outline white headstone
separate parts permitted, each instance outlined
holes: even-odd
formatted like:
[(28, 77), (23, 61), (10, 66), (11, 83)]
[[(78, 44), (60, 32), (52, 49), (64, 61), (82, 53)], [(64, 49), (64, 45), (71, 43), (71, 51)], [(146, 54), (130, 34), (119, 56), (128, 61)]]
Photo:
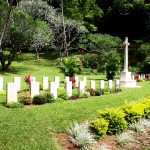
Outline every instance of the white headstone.
[(40, 94), (40, 83), (38, 82), (31, 82), (31, 86), (30, 89), (31, 87), (30, 92), (32, 98), (35, 96)]
[(66, 82), (70, 81), (70, 77), (68, 76), (65, 77), (65, 82)]
[(141, 80), (141, 75), (139, 73), (138, 80)]
[(0, 77), (0, 90), (3, 90), (3, 77)]
[(20, 91), (21, 87), (21, 77), (14, 77), (14, 80), (13, 80), (16, 85), (17, 91)]
[(104, 89), (104, 80), (100, 80), (100, 89)]
[(135, 80), (134, 73), (132, 76), (132, 80)]
[(60, 81), (60, 77), (59, 76), (55, 76), (55, 78), (54, 79), (57, 85), (57, 89), (59, 87)]
[(15, 83), (7, 83), (7, 92), (6, 96), (7, 104), (13, 103), (17, 102), (17, 98), (18, 100), (17, 95), (17, 88)]
[(92, 80), (90, 82), (90, 89), (96, 90), (95, 89), (95, 82), (96, 81)]
[(75, 85), (77, 87), (79, 87), (79, 79), (76, 75), (75, 77), (75, 82), (76, 80)]
[(48, 77), (43, 77), (42, 80), (43, 86), (43, 90), (44, 90), (48, 89), (49, 85), (48, 81)]
[(87, 77), (85, 76), (83, 76), (83, 81), (85, 87), (86, 85)]
[(31, 76), (31, 82), (35, 82), (36, 80), (37, 79), (33, 76)]
[(56, 100), (57, 96), (57, 83), (55, 82), (51, 82), (50, 85), (50, 94), (52, 94)]
[(113, 80), (108, 80), (108, 88), (111, 89), (112, 89), (113, 86), (112, 81)]
[(66, 92), (68, 97), (71, 97), (72, 95), (72, 83), (73, 82), (70, 81), (66, 82)]
[(81, 94), (85, 92), (85, 83), (83, 81), (79, 81), (79, 93)]
[(119, 80), (115, 80), (115, 88), (119, 88), (120, 86), (120, 81)]

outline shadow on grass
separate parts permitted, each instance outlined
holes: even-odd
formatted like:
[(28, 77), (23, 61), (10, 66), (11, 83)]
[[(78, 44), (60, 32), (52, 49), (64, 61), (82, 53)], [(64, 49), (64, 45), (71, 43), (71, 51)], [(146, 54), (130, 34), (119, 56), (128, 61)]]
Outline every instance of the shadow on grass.
[(0, 102), (0, 106), (6, 107), (6, 102)]
[(107, 79), (101, 78), (95, 78), (97, 79), (93, 78), (95, 79), (91, 78), (88, 78), (88, 80), (94, 80), (101, 81), (99, 80), (109, 81)]
[(26, 72), (24, 71), (28, 72), (32, 69), (30, 68), (18, 66), (16, 67), (17, 66), (13, 67), (15, 66), (10, 66), (10, 68), (6, 71), (0, 70), (0, 73), (1, 75), (10, 76), (10, 74), (16, 74), (20, 75), (24, 72)]

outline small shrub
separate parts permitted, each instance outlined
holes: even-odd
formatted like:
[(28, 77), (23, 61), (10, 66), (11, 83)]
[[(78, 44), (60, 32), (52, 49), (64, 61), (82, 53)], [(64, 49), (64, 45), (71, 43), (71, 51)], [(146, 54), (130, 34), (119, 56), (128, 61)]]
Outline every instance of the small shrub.
[(70, 140), (76, 145), (80, 148), (82, 149), (86, 149), (90, 144), (95, 143), (95, 139), (94, 141), (93, 136), (89, 131), (88, 127), (89, 125), (87, 121), (86, 123), (82, 124), (75, 123), (71, 125), (69, 129), (68, 128), (68, 132), (70, 136)]
[(126, 105), (122, 107), (123, 112), (124, 110), (125, 115), (125, 119), (128, 123), (132, 123), (139, 120), (144, 114), (144, 104), (135, 102), (130, 104), (124, 104)]
[(59, 87), (58, 90), (58, 98), (63, 98), (61, 99), (67, 100), (68, 99), (67, 94), (64, 87)]
[(5, 90), (1, 90), (0, 92), (0, 96), (2, 96), (6, 95), (6, 91)]
[(105, 135), (106, 135), (106, 133), (108, 129), (108, 121), (107, 121), (103, 118), (99, 118), (101, 119), (97, 119), (91, 122), (90, 127), (93, 132), (99, 137), (99, 136), (101, 137)]
[(104, 118), (105, 119), (109, 122), (108, 127), (107, 133), (111, 135), (114, 134), (120, 133), (121, 132), (125, 129), (127, 128), (127, 123), (124, 118), (125, 117), (125, 113), (119, 109), (107, 109), (104, 111), (99, 111), (99, 116), (100, 118)]
[(16, 108), (22, 108), (23, 106), (23, 104), (19, 102), (13, 102), (15, 103), (6, 104), (5, 106), (9, 108), (15, 109)]
[(148, 98), (147, 98), (143, 100), (142, 99), (142, 104), (144, 104), (144, 116), (145, 118), (150, 119), (150, 97)]
[(90, 88), (86, 90), (88, 91), (86, 92), (89, 92), (91, 96), (95, 96), (96, 90)]
[(95, 91), (95, 96), (99, 96), (104, 95), (104, 90), (98, 89), (96, 90)]
[(125, 143), (133, 140), (133, 132), (131, 131), (127, 131), (125, 132), (124, 132), (118, 135), (117, 138), (117, 142), (121, 144), (121, 143)]
[(80, 98), (87, 98), (91, 96), (89, 92), (85, 92), (81, 94), (80, 93)]
[(91, 149), (94, 150), (111, 150), (110, 146), (109, 146), (105, 144), (100, 144), (102, 145), (99, 145), (95, 148)]
[(47, 103), (51, 103), (55, 101), (52, 95), (47, 93), (48, 94), (43, 94), (34, 96), (33, 99), (33, 104), (39, 105)]
[(138, 122), (146, 128), (150, 128), (150, 120), (148, 119), (142, 119)]
[(136, 123), (132, 123), (129, 127), (129, 129), (130, 129), (136, 132), (141, 132), (139, 133), (144, 132), (145, 132), (145, 126), (139, 122), (134, 122)]
[(40, 83), (40, 90), (43, 90), (43, 83)]
[(19, 101), (25, 105), (31, 105), (32, 103), (32, 99), (30, 95), (30, 92), (26, 91), (26, 92), (21, 93), (21, 96), (19, 96)]

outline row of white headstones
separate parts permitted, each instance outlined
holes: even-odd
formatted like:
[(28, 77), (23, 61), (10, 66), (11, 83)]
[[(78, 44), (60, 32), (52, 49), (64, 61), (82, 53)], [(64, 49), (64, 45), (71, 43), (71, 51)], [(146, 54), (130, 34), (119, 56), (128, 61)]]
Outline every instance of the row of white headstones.
[[(13, 80), (13, 82), (7, 83), (6, 88), (7, 93), (6, 96), (6, 100), (7, 104), (15, 102), (17, 102), (18, 98), (18, 93), (21, 89), (21, 77), (14, 77)], [(50, 94), (51, 94), (55, 97), (53, 98), (57, 98), (58, 94), (58, 89), (60, 85), (60, 77), (56, 76), (54, 79), (54, 81), (49, 84), (49, 80), (48, 77), (43, 77), (42, 80), (43, 90), (51, 89), (50, 90)], [(37, 82), (35, 77), (32, 77), (31, 82), (30, 90), (30, 94), (32, 98), (35, 96), (40, 94), (40, 82)], [(87, 83), (87, 77), (85, 76), (83, 76), (81, 81), (79, 81), (79, 79), (76, 75), (75, 80), (75, 87), (78, 87), (79, 91), (79, 93), (83, 93), (85, 92), (85, 88)], [(68, 97), (71, 97), (72, 95), (72, 82), (69, 77), (65, 77), (65, 81), (66, 93)], [(95, 90), (96, 88), (96, 82), (93, 80), (91, 80), (90, 83), (90, 88)], [(105, 80), (100, 80), (100, 89), (104, 89), (105, 84), (104, 81)], [(3, 90), (3, 77), (0, 77), (0, 90)], [(113, 88), (113, 84), (112, 80), (109, 80), (108, 83), (108, 88), (111, 89)], [(115, 87), (119, 86), (119, 80), (115, 80)], [(50, 84), (50, 89), (49, 87)]]
[[(21, 89), (21, 77), (14, 77), (13, 82), (9, 83), (7, 83), (6, 90), (7, 91), (6, 98), (7, 103), (10, 103), (17, 102), (18, 96), (18, 91), (22, 90)], [(54, 82), (50, 82), (50, 89), (49, 86), (49, 81), (48, 77), (43, 77), (42, 80), (43, 90), (51, 89), (50, 90), (50, 94), (51, 94), (55, 97), (53, 98), (57, 98), (58, 93), (57, 93), (60, 83), (60, 77), (56, 76), (54, 79)], [(32, 77), (31, 81), (30, 92), (32, 99), (35, 95), (39, 95), (40, 93), (40, 82), (37, 82), (35, 77)], [(85, 76), (83, 76), (81, 81), (79, 81), (79, 79), (76, 75), (75, 80), (75, 87), (78, 87), (79, 91), (79, 93), (84, 93), (87, 81), (87, 77)], [(72, 82), (70, 81), (70, 77), (66, 76), (65, 78), (65, 82), (66, 92), (67, 96), (70, 97), (72, 96)], [(90, 83), (90, 89), (96, 89), (96, 82), (93, 80), (91, 80)], [(105, 84), (104, 81), (105, 80), (100, 80), (99, 87), (100, 89), (104, 89)], [(111, 89), (113, 88), (113, 84), (112, 80), (108, 80), (108, 88)], [(3, 77), (0, 77), (0, 90), (3, 90)], [(115, 88), (119, 88), (119, 80), (115, 80), (115, 84), (114, 86)]]

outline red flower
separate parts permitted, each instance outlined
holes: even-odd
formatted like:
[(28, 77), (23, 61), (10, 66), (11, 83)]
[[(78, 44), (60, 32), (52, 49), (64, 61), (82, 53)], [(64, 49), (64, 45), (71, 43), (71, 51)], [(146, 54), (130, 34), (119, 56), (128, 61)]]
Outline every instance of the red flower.
[(76, 77), (70, 77), (70, 82), (71, 80), (74, 85), (76, 81), (75, 78)]
[(27, 84), (30, 84), (31, 82), (31, 75), (29, 74), (24, 78), (26, 79), (24, 79)]

